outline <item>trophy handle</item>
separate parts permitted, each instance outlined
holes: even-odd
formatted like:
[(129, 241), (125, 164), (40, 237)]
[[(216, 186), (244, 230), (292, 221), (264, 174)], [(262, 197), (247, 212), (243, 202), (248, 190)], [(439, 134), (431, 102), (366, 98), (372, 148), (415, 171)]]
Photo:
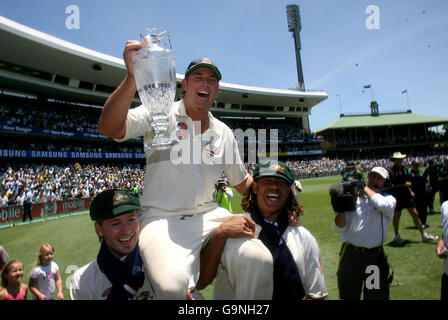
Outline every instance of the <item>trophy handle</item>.
[(151, 46), (152, 42), (162, 46), (163, 47), (169, 49), (171, 49), (171, 45), (169, 32), (165, 30), (160, 32), (157, 28), (145, 28), (140, 34), (140, 36), (146, 44), (147, 46)]

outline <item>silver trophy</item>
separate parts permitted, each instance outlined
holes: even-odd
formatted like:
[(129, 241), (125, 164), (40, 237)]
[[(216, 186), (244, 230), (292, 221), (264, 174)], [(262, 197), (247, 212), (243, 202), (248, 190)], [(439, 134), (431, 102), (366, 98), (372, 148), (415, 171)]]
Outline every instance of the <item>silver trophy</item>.
[(143, 30), (140, 35), (147, 45), (133, 55), (133, 62), (136, 85), (140, 98), (143, 104), (149, 111), (152, 118), (152, 126), (155, 132), (155, 137), (144, 145), (146, 150), (156, 150), (169, 149), (178, 142), (178, 139), (171, 139), (168, 129), (168, 121), (167, 116), (175, 99), (176, 89), (176, 82), (175, 59), (171, 46), (169, 35), (168, 31), (160, 31), (154, 28)]

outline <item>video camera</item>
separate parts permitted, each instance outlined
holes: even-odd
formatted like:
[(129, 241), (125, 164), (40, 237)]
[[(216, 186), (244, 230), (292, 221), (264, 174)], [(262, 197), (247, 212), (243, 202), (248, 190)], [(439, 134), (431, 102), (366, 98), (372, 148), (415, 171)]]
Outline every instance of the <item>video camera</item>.
[(348, 162), (346, 168), (342, 172), (342, 180), (332, 184), (329, 191), (330, 192), (331, 200), (332, 205), (335, 212), (340, 212), (351, 211), (355, 209), (356, 205), (356, 199), (359, 193), (365, 186), (364, 178), (362, 173), (357, 170), (355, 164), (352, 162)]

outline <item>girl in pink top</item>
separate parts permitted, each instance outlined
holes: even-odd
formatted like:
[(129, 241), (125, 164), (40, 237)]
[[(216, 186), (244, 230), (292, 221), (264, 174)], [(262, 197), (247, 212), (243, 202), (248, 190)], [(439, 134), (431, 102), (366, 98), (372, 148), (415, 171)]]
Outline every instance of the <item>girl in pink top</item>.
[(26, 300), (27, 296), (28, 289), (27, 285), (21, 283), (24, 274), (23, 269), (23, 263), (18, 260), (12, 260), (5, 266), (2, 272), (1, 277), (1, 284), (3, 288), (0, 289), (0, 300)]

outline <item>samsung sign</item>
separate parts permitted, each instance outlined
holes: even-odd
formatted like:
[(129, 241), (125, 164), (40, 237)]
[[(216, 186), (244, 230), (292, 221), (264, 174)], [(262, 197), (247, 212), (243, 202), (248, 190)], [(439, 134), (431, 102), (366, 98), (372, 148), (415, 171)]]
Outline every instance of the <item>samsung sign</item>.
[(22, 150), (0, 149), (0, 158), (47, 158), (70, 159), (144, 159), (146, 158), (144, 153), (115, 153), (93, 152), (79, 152), (57, 151), (50, 151), (28, 150)]

